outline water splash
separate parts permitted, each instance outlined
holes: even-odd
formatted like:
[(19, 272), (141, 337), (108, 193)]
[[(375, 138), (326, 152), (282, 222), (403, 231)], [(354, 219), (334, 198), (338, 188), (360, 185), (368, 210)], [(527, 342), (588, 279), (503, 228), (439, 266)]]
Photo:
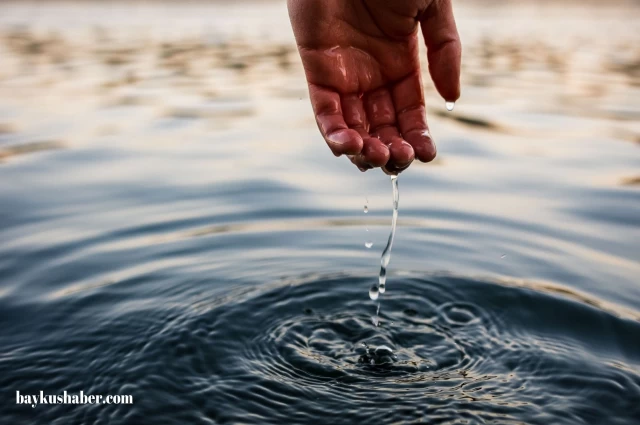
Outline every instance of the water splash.
[(453, 110), (455, 106), (455, 102), (447, 102), (446, 101), (445, 106), (448, 112), (449, 111), (453, 111)]
[(361, 343), (364, 349), (364, 353), (359, 358), (358, 362), (366, 364), (373, 366), (384, 366), (393, 363), (398, 359), (391, 348), (385, 345), (382, 345), (375, 348), (370, 347), (365, 343)]
[(367, 249), (369, 249), (373, 246), (373, 242), (369, 240), (364, 243), (366, 244), (364, 244)]

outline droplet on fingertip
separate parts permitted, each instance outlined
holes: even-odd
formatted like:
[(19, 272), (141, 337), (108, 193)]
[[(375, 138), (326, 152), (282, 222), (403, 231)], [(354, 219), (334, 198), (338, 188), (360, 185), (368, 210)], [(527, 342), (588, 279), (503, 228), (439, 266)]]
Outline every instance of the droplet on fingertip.
[(445, 106), (448, 112), (449, 111), (453, 111), (453, 110), (455, 106), (455, 102), (447, 102), (446, 101)]

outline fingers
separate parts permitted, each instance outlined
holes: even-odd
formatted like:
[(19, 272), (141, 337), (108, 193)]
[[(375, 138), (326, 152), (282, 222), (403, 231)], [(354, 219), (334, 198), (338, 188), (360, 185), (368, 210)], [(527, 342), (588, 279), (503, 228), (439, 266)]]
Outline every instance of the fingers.
[(414, 151), (410, 144), (403, 140), (396, 127), (382, 127), (377, 130), (376, 134), (384, 144), (388, 146), (390, 154), (389, 160), (385, 166), (385, 170), (395, 173), (397, 173), (407, 168), (414, 161)]
[(366, 116), (361, 96), (354, 94), (342, 96), (342, 108), (345, 121), (349, 128), (356, 130), (363, 139), (363, 147), (361, 153), (350, 158), (355, 165), (360, 169), (364, 171), (371, 168), (384, 166), (388, 161), (390, 154), (387, 146), (378, 139), (370, 136), (368, 132), (369, 125)]
[(383, 144), (387, 146), (389, 150), (389, 159), (385, 167), (389, 171), (398, 172), (408, 167), (414, 159), (414, 151), (410, 144), (403, 140), (396, 126), (396, 110), (390, 93), (387, 88), (382, 88), (369, 93), (365, 96), (364, 103), (371, 134), (377, 136)]
[(451, 0), (433, 1), (421, 19), (421, 27), (427, 48), (430, 75), (440, 95), (447, 101), (455, 102), (460, 97), (460, 79), (461, 45), (454, 18)]
[(393, 101), (397, 110), (397, 116), (398, 126), (403, 138), (412, 146), (415, 153), (415, 157), (422, 162), (428, 162), (434, 159), (436, 155), (436, 148), (429, 132), (426, 120), (425, 105), (421, 81), (419, 73), (415, 73), (401, 81), (393, 87), (392, 92)]
[(344, 119), (340, 99), (340, 95), (336, 92), (320, 86), (310, 84), (309, 89), (312, 106), (315, 113), (318, 126), (326, 142), (334, 155), (339, 156), (344, 154), (349, 155), (355, 155), (361, 153), (363, 146), (363, 140), (361, 135), (355, 130), (348, 127)]

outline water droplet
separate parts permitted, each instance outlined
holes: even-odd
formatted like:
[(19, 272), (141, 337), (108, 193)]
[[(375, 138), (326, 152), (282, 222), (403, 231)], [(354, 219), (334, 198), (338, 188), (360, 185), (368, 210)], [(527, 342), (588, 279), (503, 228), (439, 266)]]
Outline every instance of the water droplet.
[(386, 288), (386, 284), (384, 283), (380, 284), (379, 283), (378, 289), (381, 294), (385, 293)]
[(448, 112), (449, 111), (453, 111), (453, 110), (455, 106), (455, 102), (447, 102), (446, 101), (445, 106)]
[(365, 203), (364, 208), (364, 212), (365, 214), (368, 213), (368, 207)]
[(379, 295), (379, 289), (377, 284), (373, 284), (370, 289), (369, 291), (369, 295), (371, 300), (377, 300)]
[(367, 249), (371, 248), (373, 246), (373, 242), (371, 241), (366, 241), (365, 244), (364, 244)]
[(503, 259), (507, 257), (507, 256), (508, 255), (504, 254), (499, 257), (502, 259)]

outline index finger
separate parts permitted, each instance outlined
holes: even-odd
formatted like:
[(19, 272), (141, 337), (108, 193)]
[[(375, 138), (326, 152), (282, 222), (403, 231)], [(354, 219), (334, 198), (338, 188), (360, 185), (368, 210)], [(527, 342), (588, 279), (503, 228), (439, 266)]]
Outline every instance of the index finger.
[(461, 44), (454, 17), (452, 4), (451, 0), (441, 0), (432, 2), (425, 12), (421, 19), (421, 27), (427, 49), (429, 71), (436, 88), (442, 97), (447, 101), (455, 102), (460, 96), (460, 76), (461, 54)]

